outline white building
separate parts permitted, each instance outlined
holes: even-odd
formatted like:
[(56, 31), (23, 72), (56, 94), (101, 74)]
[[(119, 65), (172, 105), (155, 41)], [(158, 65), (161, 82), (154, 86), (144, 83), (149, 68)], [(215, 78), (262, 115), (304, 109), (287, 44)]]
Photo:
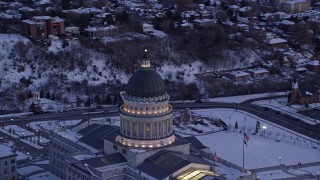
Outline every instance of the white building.
[(12, 153), (12, 149), (4, 145), (0, 145), (0, 174), (1, 180), (8, 180), (17, 179), (16, 166), (17, 168), (16, 159), (17, 154), (13, 152)]
[(152, 32), (154, 29), (153, 25), (147, 23), (143, 23), (142, 28), (143, 28), (143, 32), (146, 33), (148, 32)]

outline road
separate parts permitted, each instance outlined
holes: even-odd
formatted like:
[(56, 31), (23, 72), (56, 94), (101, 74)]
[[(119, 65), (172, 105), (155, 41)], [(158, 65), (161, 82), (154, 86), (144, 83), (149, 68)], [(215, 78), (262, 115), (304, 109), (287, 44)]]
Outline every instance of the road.
[[(271, 109), (266, 110), (265, 108), (252, 105), (251, 106), (251, 102), (259, 100), (281, 97), (284, 96), (277, 96), (275, 97), (261, 98), (249, 100), (238, 104), (236, 103), (225, 103), (211, 102), (193, 103), (195, 102), (187, 103), (176, 103), (172, 104), (175, 110), (181, 110), (187, 108), (194, 110), (197, 109), (225, 108), (235, 108), (252, 114), (268, 121), (274, 123), (291, 130), (295, 131), (304, 135), (315, 139), (320, 137), (320, 125), (311, 125), (304, 122), (296, 119), (289, 116), (282, 115)], [(75, 120), (91, 118), (95, 118), (110, 117), (119, 116), (119, 113), (117, 111), (118, 107), (109, 107), (101, 109), (96, 109), (96, 111), (88, 114), (88, 110), (85, 110), (62, 112), (50, 114), (34, 115), (29, 115), (22, 119), (14, 118), (1, 118), (0, 122), (8, 124), (13, 124), (24, 125), (29, 122), (39, 121), (54, 120)], [(107, 111), (111, 112), (113, 113), (103, 113)]]

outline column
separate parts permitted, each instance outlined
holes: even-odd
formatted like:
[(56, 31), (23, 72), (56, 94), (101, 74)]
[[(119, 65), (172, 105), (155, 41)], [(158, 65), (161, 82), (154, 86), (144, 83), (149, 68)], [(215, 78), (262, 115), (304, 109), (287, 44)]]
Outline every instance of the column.
[(155, 123), (149, 123), (150, 125), (150, 139), (154, 139), (153, 132), (153, 124)]
[(132, 139), (133, 135), (133, 122), (131, 120), (131, 128), (130, 126), (131, 132), (130, 136)]

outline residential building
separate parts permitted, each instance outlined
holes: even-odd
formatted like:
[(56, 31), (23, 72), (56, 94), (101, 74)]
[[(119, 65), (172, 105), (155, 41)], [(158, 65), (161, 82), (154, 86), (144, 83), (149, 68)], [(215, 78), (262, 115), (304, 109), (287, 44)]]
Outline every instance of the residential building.
[(42, 16), (35, 16), (30, 19), (24, 20), (22, 22), (22, 29), (21, 27), (22, 34), (35, 40), (46, 38), (50, 35), (54, 35), (58, 36), (62, 34), (64, 34), (64, 20), (58, 17)]
[(118, 26), (110, 25), (111, 26), (99, 27), (89, 27), (85, 29), (84, 30), (84, 31), (86, 35), (89, 39), (100, 39), (105, 37), (114, 36), (118, 34)]
[(307, 105), (311, 103), (316, 103), (320, 102), (320, 90), (319, 86), (316, 85), (302, 88), (299, 88), (298, 83), (299, 82), (294, 81), (292, 84), (291, 98), (290, 103), (305, 105)]
[(318, 72), (320, 71), (320, 65), (319, 60), (314, 60), (312, 61), (308, 63), (307, 63), (306, 67), (309, 71)]
[(13, 180), (17, 179), (16, 166), (17, 168), (17, 158), (16, 160), (17, 154), (11, 151), (13, 150), (9, 147), (4, 145), (0, 145), (1, 152), (0, 153), (0, 174), (1, 180)]
[(245, 80), (250, 78), (250, 74), (244, 71), (237, 70), (239, 71), (233, 71), (225, 74), (226, 76), (233, 80), (238, 81)]
[(287, 1), (282, 4), (282, 8), (283, 12), (288, 13), (290, 14), (295, 13), (301, 12), (309, 10), (310, 6), (310, 2), (307, 0), (290, 0), (288, 1)]
[(258, 67), (259, 68), (255, 68), (249, 69), (246, 71), (250, 73), (252, 77), (257, 78), (264, 77), (269, 75), (269, 71), (266, 69)]

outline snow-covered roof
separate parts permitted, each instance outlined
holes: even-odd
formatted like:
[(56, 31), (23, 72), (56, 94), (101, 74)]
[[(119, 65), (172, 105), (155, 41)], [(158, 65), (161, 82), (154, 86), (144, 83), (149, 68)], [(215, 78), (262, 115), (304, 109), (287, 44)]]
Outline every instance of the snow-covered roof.
[(289, 4), (302, 3), (307, 2), (307, 0), (289, 0), (291, 1), (287, 1), (284, 3)]
[(92, 8), (81, 8), (77, 9), (64, 10), (61, 12), (68, 13), (66, 12), (71, 12), (79, 14), (83, 14), (98, 13), (102, 13), (103, 11), (102, 9)]
[(254, 74), (268, 73), (270, 72), (266, 69), (258, 67), (259, 68), (248, 69), (247, 71)]
[(294, 25), (295, 23), (291, 21), (287, 20), (283, 20), (279, 23), (285, 25)]
[(274, 39), (270, 39), (266, 41), (266, 43), (271, 45), (276, 44), (286, 43), (287, 41), (287, 40), (280, 38), (272, 38)]
[(231, 71), (233, 72), (229, 72), (229, 74), (235, 76), (236, 77), (249, 76), (250, 76), (250, 74), (246, 72), (242, 71)]
[(319, 60), (314, 60), (306, 64), (313, 66), (319, 66), (320, 64), (319, 65)]
[(231, 5), (230, 4), (229, 9), (235, 9), (233, 10), (240, 9), (240, 6), (236, 5)]
[(4, 145), (0, 145), (0, 150), (1, 148), (0, 154), (0, 158), (3, 158), (16, 155), (13, 151), (12, 153), (12, 149), (9, 147)]
[(33, 16), (32, 19), (37, 20), (48, 20), (52, 18), (49, 16)]
[(117, 29), (119, 27), (112, 25), (104, 27), (89, 27), (83, 30), (90, 32), (102, 31), (114, 29)]

